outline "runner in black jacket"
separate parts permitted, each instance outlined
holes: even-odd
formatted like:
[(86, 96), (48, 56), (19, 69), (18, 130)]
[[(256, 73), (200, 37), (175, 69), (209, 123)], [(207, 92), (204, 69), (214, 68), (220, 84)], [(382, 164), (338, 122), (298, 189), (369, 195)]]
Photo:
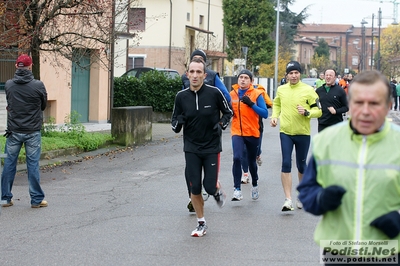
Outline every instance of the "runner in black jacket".
[(335, 83), (336, 77), (336, 71), (333, 69), (327, 69), (325, 72), (325, 83), (320, 87), (316, 89), (322, 109), (322, 116), (318, 118), (318, 133), (327, 127), (343, 121), (343, 115), (349, 110), (348, 105), (346, 93), (343, 88)]
[[(222, 149), (221, 139), (222, 129), (226, 128), (233, 114), (226, 99), (218, 88), (204, 84), (203, 82), (206, 75), (204, 62), (199, 59), (194, 59), (190, 64), (187, 72), (190, 82), (190, 87), (177, 93), (171, 123), (174, 132), (179, 133), (183, 126), (183, 134), (185, 158), (186, 163), (185, 172), (186, 180), (190, 181), (191, 189), (191, 201), (196, 212), (198, 223), (196, 229), (192, 232), (192, 236), (203, 236), (206, 232), (207, 228), (203, 212), (204, 202), (201, 193), (203, 183), (206, 192), (214, 197), (220, 207), (224, 206), (226, 196), (221, 189), (221, 185), (218, 181), (219, 160)], [(204, 179), (202, 183), (202, 172), (204, 168)]]

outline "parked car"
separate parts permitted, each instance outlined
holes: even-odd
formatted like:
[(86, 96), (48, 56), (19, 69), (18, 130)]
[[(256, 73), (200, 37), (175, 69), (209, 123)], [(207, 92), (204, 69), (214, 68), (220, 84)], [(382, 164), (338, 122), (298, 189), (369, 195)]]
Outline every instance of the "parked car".
[(157, 71), (165, 73), (169, 78), (173, 79), (176, 77), (180, 77), (180, 75), (178, 71), (171, 69), (160, 68), (140, 67), (136, 67), (138, 68), (133, 68), (124, 73), (121, 77), (127, 76), (139, 78), (145, 73), (149, 71)]
[(304, 84), (305, 83), (309, 85), (314, 88), (315, 84), (315, 80), (316, 82), (317, 78), (304, 78), (301, 80)]

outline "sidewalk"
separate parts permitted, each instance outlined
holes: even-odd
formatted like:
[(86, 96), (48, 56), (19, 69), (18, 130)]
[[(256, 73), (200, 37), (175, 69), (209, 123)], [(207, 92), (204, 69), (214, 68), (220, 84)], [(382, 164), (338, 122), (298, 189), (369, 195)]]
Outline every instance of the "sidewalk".
[[(115, 145), (111, 145), (108, 147), (102, 148), (95, 150), (87, 152), (80, 153), (76, 153), (76, 149), (72, 149), (61, 151), (58, 156), (50, 155), (49, 154), (48, 159), (41, 159), (39, 164), (41, 168), (47, 166), (58, 165), (67, 162), (72, 162), (84, 160), (85, 158), (89, 158), (121, 149), (126, 148), (121, 146)], [(171, 138), (175, 138), (181, 136), (183, 133), (177, 134), (173, 132), (169, 123), (152, 123), (152, 141), (164, 141)], [(111, 123), (83, 123), (87, 132), (106, 132), (111, 133)], [(17, 167), (17, 171), (21, 171), (26, 170), (26, 164), (18, 164)]]

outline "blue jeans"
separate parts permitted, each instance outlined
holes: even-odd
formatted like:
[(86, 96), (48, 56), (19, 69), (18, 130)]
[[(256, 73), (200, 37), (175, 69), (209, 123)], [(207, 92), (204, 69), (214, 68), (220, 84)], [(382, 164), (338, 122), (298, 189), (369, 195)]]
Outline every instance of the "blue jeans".
[(28, 174), (29, 190), (31, 201), (31, 205), (37, 205), (41, 203), (45, 196), (40, 185), (40, 180), (39, 163), (41, 152), (41, 132), (39, 131), (30, 134), (18, 133), (14, 132), (7, 138), (6, 143), (5, 152), (7, 156), (4, 161), (4, 166), (1, 179), (2, 189), (2, 200), (10, 202), (13, 196), (11, 192), (16, 172), (16, 168), (18, 160), (18, 155), (23, 144), (25, 145), (27, 170)]

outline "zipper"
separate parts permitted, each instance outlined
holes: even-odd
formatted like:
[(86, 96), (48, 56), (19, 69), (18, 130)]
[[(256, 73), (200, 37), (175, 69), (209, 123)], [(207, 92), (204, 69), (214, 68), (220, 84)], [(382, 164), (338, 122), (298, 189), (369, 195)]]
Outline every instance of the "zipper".
[(365, 158), (366, 150), (367, 142), (366, 144), (367, 137), (363, 135), (361, 151), (359, 159), (358, 170), (357, 184), (356, 209), (356, 222), (355, 220), (356, 231), (355, 240), (360, 240), (362, 232), (361, 231), (361, 216), (363, 204), (362, 203), (363, 196), (362, 194), (364, 182), (364, 174)]

